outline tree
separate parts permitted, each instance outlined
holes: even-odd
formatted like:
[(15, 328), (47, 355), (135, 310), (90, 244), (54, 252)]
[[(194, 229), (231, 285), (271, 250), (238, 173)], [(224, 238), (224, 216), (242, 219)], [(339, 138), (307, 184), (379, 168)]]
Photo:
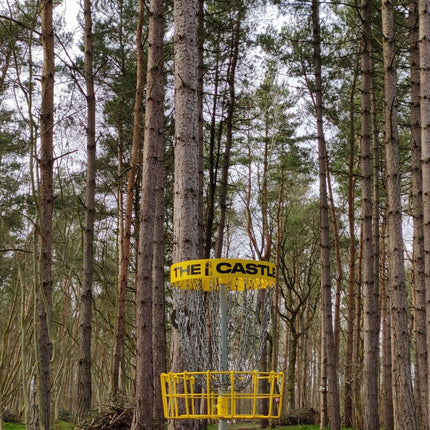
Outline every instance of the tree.
[[(292, 410), (298, 407), (298, 391), (295, 386), (299, 384), (298, 375), (298, 363), (300, 341), (311, 327), (320, 298), (320, 291), (318, 267), (319, 258), (318, 241), (318, 226), (314, 219), (315, 202), (307, 202), (305, 196), (301, 195), (300, 189), (293, 188), (298, 195), (294, 196), (294, 200), (304, 200), (304, 202), (294, 202), (294, 208), (284, 209), (282, 226), (284, 231), (278, 230), (277, 234), (283, 233), (279, 250), (281, 252), (279, 272), (280, 283), (279, 288), (282, 299), (278, 312), (285, 322), (289, 332), (289, 341), (285, 355), (288, 359), (288, 364), (285, 380), (285, 398), (287, 409)], [(288, 187), (291, 195), (292, 188)]]
[(363, 258), (363, 293), (364, 297), (363, 310), (364, 344), (363, 404), (364, 416), (364, 429), (373, 430), (379, 428), (378, 402), (378, 339), (379, 335), (378, 306), (378, 294), (374, 280), (372, 212), (372, 186), (371, 153), (372, 128), (371, 115), (371, 83), (372, 79), (371, 52), (371, 38), (370, 5), (367, 0), (363, 0), (361, 4), (362, 30), (361, 75), (361, 161), (362, 183), (362, 216), (361, 214)]
[[(321, 262), (321, 313), (322, 335), (322, 366), (325, 367), (327, 378), (327, 386), (323, 380), (322, 385), (327, 390), (328, 402), (328, 419), (332, 430), (340, 430), (340, 415), (338, 385), (335, 365), (331, 292), (330, 255), (330, 239), (329, 235), (328, 206), (326, 168), (327, 163), (326, 159), (327, 155), (323, 124), (323, 106), (321, 72), (321, 47), (319, 13), (319, 0), (312, 0), (313, 53), (315, 86), (313, 97), (317, 126), (320, 203), (320, 232)], [(326, 424), (321, 422), (321, 426)]]
[(118, 297), (116, 330), (115, 345), (112, 370), (112, 394), (114, 398), (118, 395), (119, 381), (119, 373), (120, 365), (123, 359), (124, 349), (125, 323), (125, 314), (126, 294), (128, 282), (130, 259), (131, 253), (130, 253), (132, 234), (132, 222), (135, 198), (136, 177), (138, 168), (138, 159), (142, 145), (142, 122), (143, 100), (145, 79), (144, 60), (144, 42), (143, 38), (144, 16), (144, 7), (139, 3), (139, 9), (136, 36), (136, 49), (137, 53), (136, 70), (136, 85), (133, 115), (133, 130), (130, 166), (127, 177), (126, 190), (126, 203), (125, 207), (124, 220), (122, 220), (122, 210), (120, 210), (120, 220), (119, 222), (122, 227), (120, 230), (120, 255), (118, 285)]
[[(389, 293), (385, 276), (381, 280), (380, 286), (381, 306), (381, 332), (382, 340), (381, 344), (382, 360), (382, 374), (381, 393), (383, 397), (381, 404), (383, 408), (382, 419), (384, 427), (389, 428), (394, 428), (393, 395), (392, 384), (393, 376), (392, 372), (391, 333), (391, 318), (389, 302)], [(384, 219), (381, 226), (381, 264), (385, 272), (387, 259), (386, 256), (386, 216), (384, 213)]]
[[(426, 297), (426, 303), (427, 351), (430, 344), (430, 334), (429, 330), (430, 314), (430, 301), (427, 295), (430, 290), (430, 109), (428, 101), (430, 96), (430, 41), (429, 37), (430, 25), (430, 17), (428, 12), (429, 4), (428, 0), (418, 0), (419, 27), (419, 35), (418, 39), (420, 62), (420, 108), (421, 130), (422, 166), (422, 188), (423, 210), (424, 248), (424, 270)], [(427, 356), (427, 365), (430, 366), (430, 358)], [(430, 367), (427, 372), (428, 378), (430, 378)], [(428, 397), (427, 399), (430, 403), (430, 393), (427, 393)], [(430, 411), (427, 405), (427, 410), (430, 415)], [(427, 421), (430, 422), (430, 416)]]
[[(154, 281), (163, 282), (157, 275), (153, 262), (160, 254), (160, 249), (163, 250), (163, 235), (158, 236), (154, 233), (161, 231), (156, 226), (154, 203), (159, 207), (162, 202), (162, 193), (157, 192), (158, 185), (156, 180), (162, 180), (163, 172), (164, 118), (163, 42), (163, 0), (152, 0), (150, 4), (149, 33), (148, 40), (149, 46), (148, 55), (146, 101), (144, 144), (142, 170), (142, 187), (140, 215), (139, 246), (137, 265), (136, 288), (136, 404), (132, 426), (132, 430), (143, 429), (152, 430), (156, 424), (157, 428), (163, 428), (163, 422), (154, 423), (153, 414), (155, 389), (153, 376), (155, 364), (153, 360), (153, 304), (152, 295), (155, 288)], [(140, 23), (144, 10), (144, 3), (140, 2)], [(156, 401), (161, 402), (161, 398), (157, 396)], [(141, 43), (138, 32), (138, 44)], [(164, 336), (161, 332), (156, 336)], [(159, 355), (158, 360), (163, 360)]]
[(393, 378), (392, 385), (393, 395), (394, 425), (395, 429), (414, 430), (418, 428), (416, 420), (411, 377), (409, 336), (407, 314), (407, 301), (402, 232), (402, 220), (400, 194), (399, 151), (396, 81), (395, 53), (394, 10), (392, 1), (383, 0), (382, 6), (383, 51), (384, 57), (384, 125), (385, 161), (387, 188), (387, 200), (388, 217), (387, 222), (388, 244), (388, 283), (390, 303), (392, 355), (392, 368)]
[(225, 121), (226, 125), (226, 140), (222, 165), (219, 192), (219, 208), (218, 225), (216, 237), (215, 251), (214, 252), (215, 258), (221, 258), (223, 249), (223, 240), (226, 220), (228, 181), (230, 162), (230, 155), (233, 143), (233, 119), (235, 111), (236, 97), (235, 85), (236, 77), (236, 72), (238, 61), (241, 32), (241, 26), (245, 9), (243, 6), (238, 12), (231, 31), (231, 45), (229, 48), (229, 60), (227, 76), (228, 93), (227, 106), (227, 112)]
[(91, 0), (84, 0), (84, 16), (85, 20), (84, 33), (85, 64), (84, 73), (86, 88), (87, 116), (86, 132), (87, 144), (87, 161), (84, 228), (83, 235), (83, 275), (81, 305), (81, 316), (80, 351), (78, 381), (78, 408), (77, 415), (78, 419), (84, 418), (91, 408), (92, 400), (91, 352), (92, 316), (92, 310), (93, 300), (92, 296), (93, 282), (94, 229), (96, 178), (96, 103), (94, 86), (93, 65), (92, 20), (92, 9)]
[[(133, 322), (131, 301), (132, 291), (130, 284), (131, 273), (130, 266), (134, 271), (135, 244), (137, 240), (137, 228), (133, 229), (133, 221), (137, 219), (138, 193), (137, 189), (140, 182), (139, 158), (141, 154), (142, 146), (143, 96), (145, 81), (146, 52), (143, 47), (140, 54), (141, 64), (140, 71), (136, 65), (138, 52), (135, 41), (137, 24), (136, 2), (125, 0), (113, 1), (103, 0), (93, 3), (93, 58), (95, 73), (94, 78), (99, 98), (98, 103), (100, 114), (98, 125), (99, 152), (97, 163), (99, 175), (103, 179), (98, 182), (98, 191), (103, 189), (117, 201), (118, 215), (118, 261), (116, 311), (114, 333), (113, 357), (111, 361), (110, 394), (112, 398), (118, 398), (119, 393), (126, 394), (132, 371), (128, 368), (127, 341)], [(141, 42), (145, 46), (146, 30), (146, 13), (142, 19)], [(110, 205), (104, 205), (103, 209), (111, 210)], [(100, 216), (105, 212), (101, 209)], [(142, 83), (136, 84), (139, 79)], [(141, 73), (138, 79), (137, 73)]]
[(164, 420), (160, 381), (160, 374), (166, 371), (166, 351), (165, 297), (164, 276), (164, 218), (165, 196), (164, 137), (164, 83), (165, 79), (163, 66), (164, 6), (164, 0), (153, 1), (153, 7), (149, 25), (149, 34), (150, 45), (148, 54), (147, 91), (145, 133), (145, 142), (153, 141), (155, 164), (153, 171), (155, 175), (155, 188), (154, 192), (155, 202), (153, 238), (152, 281), (152, 311), (153, 381), (154, 390), (153, 417), (153, 430), (164, 430)]
[(426, 333), (425, 284), (423, 215), (422, 194), (421, 137), (420, 100), (420, 60), (418, 42), (419, 33), (418, 24), (418, 2), (413, 0), (409, 3), (410, 51), (410, 72), (411, 94), (410, 130), (411, 136), (410, 140), (411, 152), (411, 201), (413, 221), (413, 239), (412, 260), (413, 280), (414, 320), (414, 337), (415, 359), (416, 366), (414, 390), (418, 424), (419, 428), (428, 429), (428, 417), (426, 413), (428, 398), (427, 377), (428, 379), (427, 358)]
[(53, 150), (54, 106), (54, 84), (55, 62), (53, 16), (53, 0), (43, 0), (40, 6), (42, 34), (43, 66), (41, 85), (40, 140), (40, 170), (40, 233), (41, 246), (40, 251), (40, 280), (38, 300), (38, 340), (37, 344), (38, 362), (39, 403), (40, 425), (42, 430), (51, 430), (51, 380), (50, 363), (52, 355), (51, 325), (52, 321), (52, 272), (53, 232), (52, 223), (54, 199), (53, 190), (53, 167), (54, 163)]
[(355, 97), (356, 79), (354, 79), (351, 91), (350, 100), (350, 117), (349, 126), (351, 131), (348, 141), (349, 145), (348, 168), (348, 192), (347, 196), (348, 208), (349, 249), (349, 265), (348, 288), (347, 315), (346, 343), (345, 358), (344, 415), (344, 423), (346, 427), (353, 427), (353, 375), (355, 370), (353, 360), (354, 329), (355, 317), (354, 302), (356, 286), (356, 244), (355, 221), (355, 190), (356, 186), (355, 163), (355, 141), (354, 137), (355, 133), (354, 95)]
[[(198, 218), (200, 211), (199, 206), (202, 201), (199, 191), (199, 173), (197, 167), (199, 163), (198, 110), (197, 51), (196, 17), (197, 5), (197, 0), (174, 0), (174, 24), (175, 28), (174, 43), (175, 71), (174, 69), (175, 97), (175, 155), (173, 225), (173, 263), (198, 258), (200, 254), (199, 222)], [(186, 370), (186, 362), (178, 329), (172, 327), (171, 342), (171, 371), (181, 371)], [(169, 424), (169, 429), (192, 429), (197, 427), (196, 421), (184, 420), (172, 420)], [(173, 308), (177, 309), (182, 301), (186, 300), (187, 291), (173, 291)]]

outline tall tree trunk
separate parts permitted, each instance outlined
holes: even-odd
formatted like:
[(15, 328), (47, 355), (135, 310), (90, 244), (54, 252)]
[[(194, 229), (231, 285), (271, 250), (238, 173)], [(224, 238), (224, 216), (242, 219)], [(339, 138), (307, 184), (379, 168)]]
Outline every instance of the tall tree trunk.
[(206, 205), (206, 220), (204, 242), (204, 255), (206, 259), (210, 257), (213, 245), (214, 228), (215, 220), (215, 205), (217, 186), (217, 182), (219, 166), (219, 152), (221, 133), (223, 123), (222, 119), (219, 123), (219, 131), (217, 134), (217, 110), (219, 94), (220, 72), (219, 61), (217, 60), (215, 64), (215, 73), (212, 82), (213, 87), (212, 106), (210, 125), (209, 140), (207, 152), (208, 174), (207, 183), (208, 183), (205, 197)]
[[(163, 201), (163, 193), (156, 181), (162, 179), (163, 174), (164, 116), (163, 44), (163, 0), (151, 0), (149, 13), (148, 56), (144, 143), (142, 170), (139, 240), (137, 264), (136, 294), (136, 404), (132, 426), (132, 430), (154, 430), (153, 413), (154, 392), (153, 364), (153, 332), (152, 323), (153, 319), (152, 310), (153, 283), (156, 278), (159, 282), (159, 272), (155, 273), (154, 268), (154, 256), (160, 266), (160, 251), (163, 247), (163, 238), (155, 235), (156, 223), (154, 207), (154, 201), (158, 209), (156, 214), (160, 215), (160, 205)], [(139, 10), (142, 15), (145, 5), (141, 1)], [(162, 220), (158, 219), (158, 233)], [(158, 401), (162, 400), (157, 389)], [(162, 421), (156, 424), (162, 429)], [(164, 336), (164, 333), (154, 334), (155, 335)], [(156, 367), (158, 372), (161, 366)]]
[(80, 342), (80, 351), (78, 379), (78, 406), (77, 415), (79, 420), (84, 418), (91, 408), (92, 396), (91, 369), (91, 343), (92, 321), (92, 298), (94, 231), (96, 177), (96, 139), (95, 135), (96, 105), (93, 74), (92, 18), (92, 9), (91, 0), (84, 0), (84, 11), (85, 25), (84, 29), (85, 65), (84, 76), (86, 85), (87, 119), (86, 133), (87, 137), (87, 161), (85, 207), (83, 242), (83, 275), (81, 305)]
[(118, 209), (117, 213), (118, 245), (118, 265), (119, 269), (117, 295), (115, 329), (115, 340), (112, 358), (110, 395), (112, 399), (114, 399), (119, 388), (120, 356), (119, 345), (122, 338), (117, 334), (122, 332), (120, 326), (124, 324), (125, 298), (125, 289), (124, 292), (124, 297), (122, 297), (120, 267), (122, 263), (122, 258), (124, 247), (124, 193), (123, 188), (124, 180), (122, 176), (123, 174), (123, 150), (124, 146), (123, 137), (123, 127), (121, 121), (118, 121), (116, 126), (117, 130), (117, 175), (118, 179), (117, 186), (117, 193)]
[[(269, 230), (268, 195), (268, 164), (269, 146), (268, 131), (266, 127), (265, 133), (263, 163), (263, 171), (261, 181), (261, 209), (262, 231), (262, 237), (261, 246), (258, 245), (258, 241), (254, 234), (255, 230), (252, 225), (250, 210), (252, 195), (251, 181), (252, 171), (252, 164), (249, 163), (248, 173), (247, 212), (247, 232), (254, 251), (260, 260), (268, 261), (271, 256), (271, 239)], [(267, 339), (265, 339), (258, 367), (260, 371), (264, 372), (268, 370), (267, 343)], [(259, 290), (259, 300), (261, 304), (260, 310), (261, 320), (264, 312), (265, 290)], [(268, 392), (268, 388), (267, 381), (261, 380), (259, 383), (259, 390), (264, 393)], [(267, 399), (261, 399), (261, 407), (264, 414), (267, 414), (269, 405)], [(260, 428), (266, 428), (269, 424), (269, 419), (263, 418), (259, 420)], [(236, 49), (238, 48), (239, 38), (239, 25), (236, 28)]]
[(199, 162), (198, 166), (199, 172), (199, 196), (201, 200), (199, 203), (199, 235), (201, 243), (200, 256), (201, 258), (205, 258), (205, 252), (206, 246), (204, 232), (205, 227), (204, 222), (204, 209), (203, 200), (204, 178), (204, 129), (203, 106), (204, 78), (205, 71), (204, 56), (204, 43), (205, 39), (204, 16), (204, 0), (197, 0), (197, 15), (196, 19), (197, 35), (197, 42), (198, 74), (197, 78), (198, 84), (198, 128)]
[(399, 153), (397, 114), (396, 71), (395, 61), (394, 16), (393, 4), (391, 0), (382, 0), (382, 9), (383, 43), (384, 65), (384, 137), (386, 164), (387, 198), (388, 214), (387, 224), (388, 242), (388, 285), (390, 300), (392, 364), (393, 379), (392, 383), (393, 391), (394, 426), (395, 430), (416, 430), (417, 426), (412, 387), (407, 307), (406, 281), (404, 263), (400, 190)]
[(371, 159), (371, 76), (370, 41), (371, 35), (370, 6), (368, 0), (362, 0), (361, 5), (362, 28), (361, 79), (361, 160), (362, 184), (362, 211), (361, 218), (363, 249), (363, 274), (362, 278), (363, 284), (363, 321), (364, 331), (363, 394), (364, 430), (379, 430), (378, 399), (378, 338), (379, 334), (378, 323), (378, 295), (374, 282), (372, 214), (372, 182)]
[(235, 109), (236, 98), (235, 89), (236, 70), (238, 58), (241, 29), (241, 23), (243, 16), (239, 12), (232, 35), (230, 61), (228, 73), (228, 83), (229, 93), (227, 114), (226, 123), (226, 142), (224, 151), (224, 155), (222, 167), (221, 180), (219, 192), (219, 216), (217, 232), (217, 238), (215, 248), (215, 257), (219, 259), (222, 255), (223, 245), (223, 240), (225, 225), (227, 204), (228, 177), (230, 165), (230, 157), (233, 141), (233, 117)]
[[(371, 111), (372, 133), (372, 177), (373, 181), (372, 188), (372, 229), (373, 261), (373, 275), (374, 291), (376, 296), (376, 314), (374, 317), (379, 328), (381, 324), (381, 315), (379, 295), (380, 287), (380, 207), (380, 195), (379, 191), (380, 187), (380, 155), (379, 147), (380, 143), (379, 134), (379, 127), (377, 121), (377, 117), (375, 76), (372, 45), (370, 45), (370, 65), (371, 81), (370, 85), (371, 97)], [(378, 338), (380, 330), (378, 328)], [(381, 341), (377, 338), (376, 342)], [(377, 352), (379, 347), (376, 345)]]
[(385, 246), (386, 240), (386, 222), (381, 223), (381, 235), (382, 239), (381, 244), (381, 267), (382, 273), (380, 286), (381, 294), (381, 341), (382, 363), (381, 376), (382, 420), (383, 428), (389, 430), (394, 429), (393, 404), (392, 385), (392, 368), (391, 345), (391, 327), (389, 303), (389, 298), (386, 286), (385, 272), (386, 262), (386, 250)]
[(286, 403), (288, 410), (294, 410), (296, 403), (296, 394), (295, 389), (296, 374), (297, 370), (296, 367), (297, 359), (298, 343), (299, 337), (297, 333), (296, 321), (293, 319), (288, 322), (290, 329), (289, 355), (288, 358), (288, 368), (286, 378), (286, 388), (285, 386), (286, 394)]
[(331, 182), (328, 158), (326, 155), (326, 172), (328, 196), (333, 232), (335, 257), (336, 263), (336, 286), (335, 291), (334, 314), (333, 332), (334, 338), (334, 347), (335, 365), (337, 366), (339, 355), (340, 331), (341, 296), (341, 292), (343, 281), (343, 272), (342, 259), (340, 253), (340, 246), (339, 225), (336, 215), (335, 205)]
[[(272, 359), (271, 364), (272, 370), (276, 372), (278, 368), (279, 340), (278, 342), (280, 330), (279, 305), (279, 270), (276, 270), (276, 278), (272, 312)], [(280, 187), (277, 204), (276, 221), (276, 232), (277, 230), (275, 248), (275, 266), (279, 269), (281, 261), (281, 250), (283, 235), (282, 221), (284, 210), (284, 190), (285, 186), (284, 181), (280, 180)], [(283, 168), (280, 173), (281, 177), (284, 177)]]
[(153, 284), (152, 288), (153, 300), (153, 324), (152, 328), (154, 396), (153, 430), (164, 430), (164, 421), (160, 380), (160, 374), (166, 371), (165, 307), (164, 268), (164, 193), (165, 184), (164, 177), (164, 129), (163, 125), (164, 117), (164, 83), (163, 58), (164, 10), (164, 0), (157, 0), (154, 4), (150, 23), (153, 36), (153, 46), (149, 50), (147, 82), (158, 86), (153, 95), (154, 101), (152, 110), (151, 104), (147, 101), (147, 115), (149, 107), (154, 119), (153, 129), (158, 124), (157, 130), (151, 130), (151, 139), (156, 140), (155, 145), (156, 160), (155, 171), (156, 178), (155, 193), (154, 229), (153, 242)]
[(414, 390), (417, 413), (417, 420), (420, 429), (429, 430), (429, 419), (427, 412), (428, 393), (427, 380), (428, 376), (427, 361), (426, 326), (426, 301), (424, 265), (424, 241), (422, 195), (421, 135), (420, 102), (420, 62), (418, 41), (419, 37), (418, 20), (418, 0), (413, 0), (409, 2), (410, 54), (411, 109), (410, 117), (411, 137), (411, 197), (411, 203), (413, 214), (413, 256), (412, 260), (413, 275), (414, 315), (413, 324), (416, 368)]
[(363, 428), (363, 419), (362, 404), (360, 400), (360, 396), (362, 379), (362, 364), (363, 360), (362, 351), (362, 290), (361, 286), (362, 284), (361, 280), (362, 270), (362, 244), (363, 242), (361, 237), (363, 229), (360, 226), (360, 234), (358, 258), (357, 279), (354, 298), (355, 314), (354, 325), (353, 348), (353, 385), (354, 411), (354, 423), (353, 428)]
[[(175, 29), (174, 40), (175, 76), (175, 157), (174, 195), (173, 234), (173, 261), (178, 262), (198, 258), (200, 254), (199, 219), (201, 198), (200, 197), (199, 174), (198, 167), (200, 150), (199, 146), (198, 125), (197, 35), (196, 28), (196, 22), (197, 0), (174, 0), (174, 23)], [(171, 337), (171, 371), (182, 371), (187, 369), (187, 365), (181, 342), (179, 331), (173, 326)], [(198, 424), (195, 420), (170, 420), (169, 429), (177, 429), (191, 430), (197, 428)], [(182, 303), (186, 302), (188, 291), (173, 291), (173, 306), (174, 312)]]
[[(153, 324), (152, 328), (153, 358), (154, 399), (153, 430), (164, 430), (164, 419), (160, 380), (161, 373), (166, 372), (166, 356), (167, 352), (166, 337), (165, 306), (164, 251), (164, 186), (164, 149), (162, 144), (158, 147), (159, 151), (157, 158), (157, 164), (156, 194), (154, 236), (153, 279)], [(162, 75), (159, 82), (163, 81)]]
[(41, 209), (40, 232), (41, 246), (40, 250), (41, 282), (38, 300), (38, 362), (39, 414), (41, 430), (51, 430), (51, 377), (50, 364), (52, 353), (51, 327), (52, 321), (52, 257), (53, 235), (52, 223), (54, 198), (53, 193), (53, 166), (54, 162), (53, 153), (54, 103), (54, 73), (55, 67), (53, 15), (53, 0), (43, 0), (40, 5), (41, 9), (41, 16), (43, 59), (43, 66), (41, 83), (42, 87), (40, 121), (40, 140), (41, 144), (40, 159), (40, 166), (41, 182), (40, 187)]
[(333, 326), (331, 290), (330, 253), (329, 219), (328, 210), (329, 212), (327, 193), (326, 162), (326, 148), (324, 135), (323, 122), (322, 86), (321, 75), (321, 46), (319, 12), (319, 4), (318, 0), (312, 0), (312, 9), (313, 47), (313, 54), (315, 81), (314, 106), (316, 110), (317, 132), (319, 161), (320, 213), (321, 271), (322, 307), (321, 305), (323, 349), (322, 354), (325, 358), (327, 374), (327, 385), (328, 417), (331, 430), (340, 430), (340, 414), (338, 385), (335, 362), (334, 349)]
[[(283, 357), (282, 372), (286, 375), (287, 375), (288, 367), (289, 347), (290, 339), (290, 333), (288, 324), (285, 324), (284, 337), (284, 344), (285, 348), (284, 350)], [(283, 409), (288, 408), (287, 401), (287, 396), (283, 396), (283, 405), (279, 406)]]
[[(164, 420), (160, 380), (160, 374), (166, 371), (166, 358), (167, 348), (166, 344), (165, 303), (164, 252), (164, 202), (165, 198), (164, 139), (164, 133), (160, 135), (164, 128), (160, 128), (157, 145), (156, 164), (155, 214), (154, 233), (153, 278), (153, 335), (153, 366), (154, 388), (154, 430), (164, 430)], [(154, 35), (160, 38), (154, 48), (152, 61), (160, 63), (157, 67), (153, 67), (151, 79), (161, 86), (165, 81), (162, 64), (163, 60), (163, 28), (164, 0), (158, 0), (154, 12)], [(164, 87), (156, 93), (160, 99), (154, 109), (158, 114), (159, 118), (164, 118)]]
[(320, 429), (326, 429), (329, 425), (328, 407), (327, 380), (327, 361), (325, 351), (326, 350), (324, 334), (323, 329), (322, 315), (323, 309), (321, 300), (320, 313), (321, 314), (320, 321), (320, 355), (319, 359), (320, 363), (319, 370), (320, 368), (319, 381), (319, 405)]
[[(426, 302), (427, 352), (430, 345), (430, 297), (428, 296), (430, 291), (430, 106), (429, 102), (430, 94), (430, 29), (429, 0), (418, 0), (419, 26), (419, 43), (420, 65), (420, 106), (421, 128), (422, 168), (422, 188), (423, 210), (424, 248), (424, 253)], [(428, 402), (427, 411), (430, 414), (430, 393), (428, 393)], [(430, 367), (428, 370), (428, 377), (430, 382)], [(430, 366), (430, 356), (426, 365)], [(427, 421), (430, 422), (430, 415)]]
[(136, 36), (137, 59), (136, 86), (134, 109), (133, 128), (132, 153), (130, 164), (130, 168), (127, 176), (126, 201), (122, 235), (120, 239), (121, 243), (120, 252), (119, 272), (118, 283), (118, 296), (115, 340), (112, 370), (112, 381), (111, 394), (114, 398), (117, 396), (119, 387), (119, 371), (124, 353), (125, 319), (125, 312), (126, 296), (130, 258), (130, 252), (132, 232), (132, 222), (135, 197), (135, 191), (137, 167), (140, 150), (142, 143), (142, 137), (141, 133), (142, 127), (143, 93), (144, 87), (144, 59), (143, 30), (145, 9), (145, 5), (140, 5), (139, 8)]
[(354, 304), (354, 300), (356, 277), (355, 273), (356, 265), (356, 252), (355, 219), (355, 185), (356, 181), (355, 168), (355, 129), (354, 100), (357, 72), (354, 75), (354, 83), (351, 90), (350, 97), (350, 119), (349, 148), (348, 175), (348, 221), (350, 242), (349, 245), (349, 265), (347, 319), (347, 340), (346, 344), (344, 400), (344, 423), (346, 427), (352, 427), (353, 421), (353, 382), (352, 384), (354, 366), (353, 359), (354, 320), (355, 319)]

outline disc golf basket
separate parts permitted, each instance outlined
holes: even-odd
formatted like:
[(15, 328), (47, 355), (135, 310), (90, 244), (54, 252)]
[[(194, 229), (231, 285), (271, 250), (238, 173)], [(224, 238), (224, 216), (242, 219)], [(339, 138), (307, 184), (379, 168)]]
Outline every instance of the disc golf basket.
[(271, 263), (263, 261), (228, 259), (204, 259), (177, 263), (171, 266), (171, 283), (175, 288), (177, 307), (173, 321), (180, 333), (185, 361), (191, 370), (177, 373), (170, 372), (161, 375), (164, 416), (169, 419), (219, 419), (218, 429), (225, 430), (227, 419), (279, 418), (281, 410), (284, 375), (273, 371), (265, 372), (256, 370), (262, 354), (269, 325), (275, 281), (275, 266)]

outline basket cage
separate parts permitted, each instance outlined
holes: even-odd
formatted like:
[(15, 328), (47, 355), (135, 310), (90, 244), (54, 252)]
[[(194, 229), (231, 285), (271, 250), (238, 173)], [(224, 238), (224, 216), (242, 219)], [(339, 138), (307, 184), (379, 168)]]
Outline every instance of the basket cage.
[(164, 414), (167, 419), (243, 419), (276, 418), (280, 417), (283, 394), (284, 376), (282, 372), (261, 372), (255, 371), (216, 371), (169, 373), (162, 373), (161, 378), (161, 384)]

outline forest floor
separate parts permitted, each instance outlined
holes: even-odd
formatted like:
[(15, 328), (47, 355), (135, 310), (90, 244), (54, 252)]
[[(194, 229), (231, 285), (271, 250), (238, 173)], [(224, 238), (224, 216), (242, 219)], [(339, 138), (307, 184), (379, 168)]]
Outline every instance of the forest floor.
[[(319, 430), (319, 425), (300, 425), (298, 426), (275, 427), (276, 430)], [(247, 423), (245, 424), (236, 424), (228, 427), (228, 430), (261, 430), (261, 428), (256, 425), (252, 427), (252, 423)], [(4, 423), (4, 430), (25, 430), (26, 428), (24, 424), (18, 423)], [(75, 428), (74, 424), (62, 422), (60, 423), (56, 423), (55, 430), (70, 430)], [(216, 430), (218, 426), (214, 425), (210, 425), (207, 430)]]
[[(75, 426), (74, 424), (63, 421), (56, 421), (54, 425), (54, 430), (72, 430), (76, 427)], [(3, 428), (4, 426), (4, 430), (26, 430), (26, 428), (25, 424), (21, 423), (11, 422), (5, 422)]]
[[(319, 430), (319, 425), (295, 425), (291, 426), (271, 427), (267, 429), (284, 430)], [(234, 424), (226, 428), (229, 430), (262, 430), (257, 423), (246, 423), (242, 424)], [(208, 430), (215, 430), (219, 427), (216, 426), (218, 425), (208, 426)]]
[[(131, 426), (133, 414), (132, 408), (128, 407), (108, 406), (96, 412), (77, 426), (69, 422), (63, 421), (56, 421), (54, 425), (54, 430), (129, 430)], [(305, 424), (285, 425), (293, 422), (274, 422), (278, 425), (267, 428), (279, 430), (320, 430), (318, 425)], [(236, 423), (228, 423), (228, 430), (261, 430), (259, 422), (242, 422)], [(25, 430), (25, 425), (18, 423), (10, 423), (6, 422), (4, 425), (4, 430)], [(301, 422), (306, 422), (305, 418), (307, 418), (307, 422), (312, 422), (313, 410), (301, 411)], [(218, 423), (213, 423), (208, 425), (208, 430), (218, 430)], [(297, 419), (297, 413), (293, 417)], [(284, 420), (288, 418), (284, 417)]]

